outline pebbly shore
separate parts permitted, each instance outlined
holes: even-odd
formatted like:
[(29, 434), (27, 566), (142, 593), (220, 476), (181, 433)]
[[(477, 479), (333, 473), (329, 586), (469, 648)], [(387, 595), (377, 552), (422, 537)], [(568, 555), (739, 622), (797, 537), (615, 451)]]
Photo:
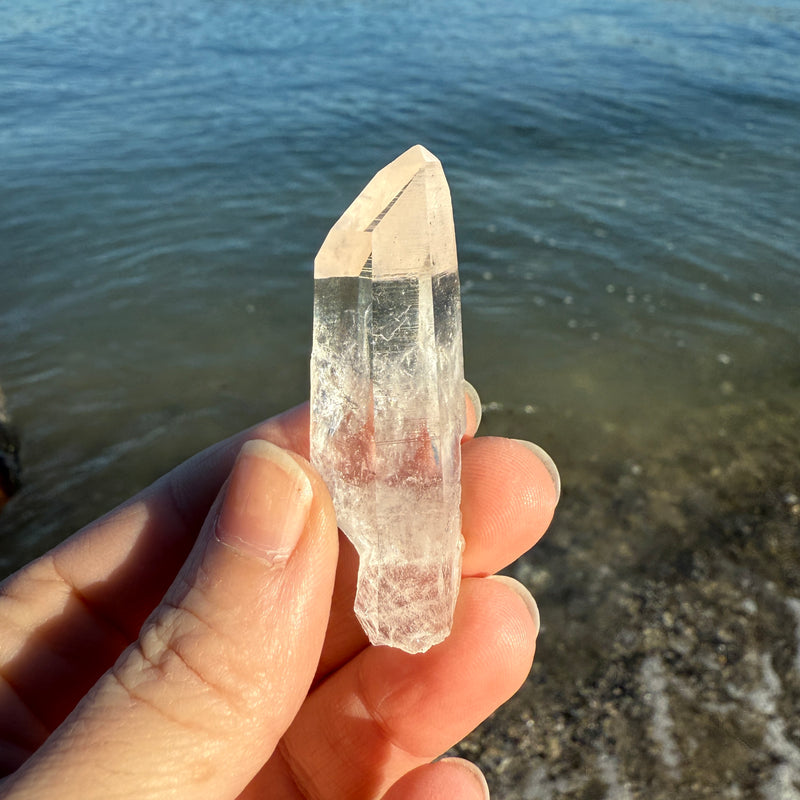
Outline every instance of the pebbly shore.
[[(534, 667), (520, 693), (453, 751), (477, 762), (488, 775), (493, 797), (499, 800), (733, 798), (800, 799), (800, 497), (800, 391), (791, 390), (779, 399), (724, 402), (714, 408), (676, 414), (672, 434), (662, 431), (659, 446), (645, 451), (620, 428), (601, 435), (615, 439), (604, 451), (619, 455), (594, 461), (551, 447), (562, 471), (563, 495), (556, 519), (541, 544), (507, 571), (530, 587), (541, 609), (542, 625)], [(481, 432), (524, 437), (533, 426), (525, 414), (488, 409)], [(575, 441), (591, 442), (592, 430), (576, 431)]]

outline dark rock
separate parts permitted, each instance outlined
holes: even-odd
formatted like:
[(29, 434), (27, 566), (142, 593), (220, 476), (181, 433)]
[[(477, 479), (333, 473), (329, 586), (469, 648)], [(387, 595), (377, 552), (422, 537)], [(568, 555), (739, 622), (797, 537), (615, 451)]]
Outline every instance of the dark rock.
[(0, 508), (21, 488), (20, 439), (17, 432), (11, 423), (5, 408), (3, 393), (0, 389)]

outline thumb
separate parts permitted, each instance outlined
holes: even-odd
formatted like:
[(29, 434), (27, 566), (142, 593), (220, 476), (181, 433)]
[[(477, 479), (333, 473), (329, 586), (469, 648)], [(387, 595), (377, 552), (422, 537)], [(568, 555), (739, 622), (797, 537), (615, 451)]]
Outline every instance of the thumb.
[(212, 508), (194, 548), (166, 596), (144, 624), (138, 640), (126, 650), (39, 751), (12, 777), (10, 786), (29, 796), (92, 797), (158, 797), (235, 798), (268, 758), (304, 700), (317, 666), (328, 619), (337, 557), (336, 523), (330, 497), (320, 478), (304, 460), (260, 439), (244, 444), (229, 480)]

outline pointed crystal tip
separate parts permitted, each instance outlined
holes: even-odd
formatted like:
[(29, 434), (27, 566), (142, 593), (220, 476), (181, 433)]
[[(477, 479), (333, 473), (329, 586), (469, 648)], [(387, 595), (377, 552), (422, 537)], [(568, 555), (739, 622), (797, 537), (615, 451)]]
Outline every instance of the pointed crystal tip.
[(372, 276), (376, 279), (405, 275), (433, 274), (457, 271), (456, 247), (450, 193), (440, 161), (422, 145), (415, 145), (377, 173), (331, 229), (315, 259), (315, 278), (358, 277), (366, 267), (370, 270), (377, 264)]

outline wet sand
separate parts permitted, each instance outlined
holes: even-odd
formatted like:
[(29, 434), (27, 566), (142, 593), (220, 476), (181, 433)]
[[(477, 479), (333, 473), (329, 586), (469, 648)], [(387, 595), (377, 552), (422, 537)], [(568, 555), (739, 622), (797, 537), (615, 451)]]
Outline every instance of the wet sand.
[[(564, 489), (557, 517), (542, 542), (508, 571), (532, 588), (543, 620), (534, 669), (521, 691), (490, 720), (455, 749), (485, 769), (495, 798), (508, 800), (591, 799), (758, 798), (789, 800), (800, 797), (800, 461), (800, 389), (795, 386), (773, 400), (738, 400), (675, 415), (673, 436), (663, 435), (659, 450), (643, 454), (640, 443), (627, 440), (622, 427), (611, 433), (618, 458), (591, 464), (560, 458)], [(524, 436), (531, 423), (527, 414), (488, 410), (481, 432)], [(576, 440), (591, 441), (592, 430), (575, 431)]]

